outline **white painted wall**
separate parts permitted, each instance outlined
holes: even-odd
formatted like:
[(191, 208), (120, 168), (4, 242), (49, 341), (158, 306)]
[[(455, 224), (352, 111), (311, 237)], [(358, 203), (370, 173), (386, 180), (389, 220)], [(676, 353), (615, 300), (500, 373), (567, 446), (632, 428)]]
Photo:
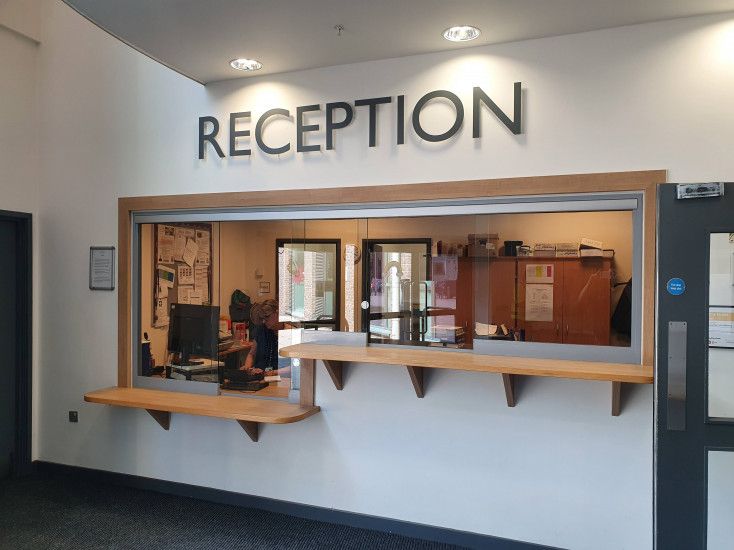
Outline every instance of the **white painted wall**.
[[(38, 100), (37, 89), (38, 73), (37, 68), (38, 44), (22, 33), (29, 28), (23, 24), (31, 21), (32, 17), (22, 17), (16, 1), (0, 5), (0, 210), (17, 211), (33, 214), (33, 293), (37, 298), (40, 287), (39, 227), (38, 210), (39, 201)], [(33, 303), (33, 364), (34, 372), (39, 372), (39, 321), (40, 307), (37, 299)], [(35, 457), (38, 440), (38, 383), (33, 379), (33, 424), (32, 428), (33, 452)], [(37, 7), (37, 2), (29, 0), (27, 4), (32, 13)]]
[[(405, 371), (366, 365), (349, 369), (344, 392), (336, 391), (322, 369), (318, 373), (316, 397), (324, 412), (300, 424), (264, 427), (260, 443), (252, 444), (234, 422), (175, 415), (170, 432), (163, 432), (143, 411), (114, 409), (82, 403), (83, 392), (116, 383), (116, 296), (87, 290), (87, 246), (116, 243), (116, 198), (132, 195), (376, 184), (621, 170), (668, 168), (671, 180), (732, 180), (734, 163), (729, 151), (734, 131), (733, 16), (705, 17), (511, 44), (242, 80), (203, 88), (129, 50), (55, 0), (44, 3), (40, 54), (42, 125), (41, 247), (46, 270), (42, 277), (42, 344), (39, 457), (46, 460), (166, 479), (576, 549), (614, 550), (652, 547), (652, 387), (634, 389), (618, 419), (610, 416), (610, 384), (533, 378), (521, 385), (517, 408), (507, 409), (499, 377), (461, 372), (432, 373), (425, 400), (416, 399)], [(484, 139), (472, 142), (468, 125), (451, 143), (422, 144), (409, 132), (404, 147), (391, 146), (395, 127), (381, 114), (380, 147), (368, 150), (365, 114), (338, 136), (337, 151), (272, 159), (256, 151), (250, 159), (198, 161), (196, 157), (197, 116), (251, 110), (255, 116), (272, 107), (406, 93), (409, 107), (425, 92), (445, 87), (468, 99), (472, 85), (481, 85), (507, 110), (514, 80), (523, 81), (527, 133), (516, 138), (486, 117)], [(278, 474), (259, 477), (247, 475), (251, 465), (269, 463)], [(274, 123), (268, 135), (294, 134), (289, 123)], [(438, 127), (445, 111), (438, 105), (424, 113)], [(80, 424), (66, 422), (68, 409), (80, 409)]]

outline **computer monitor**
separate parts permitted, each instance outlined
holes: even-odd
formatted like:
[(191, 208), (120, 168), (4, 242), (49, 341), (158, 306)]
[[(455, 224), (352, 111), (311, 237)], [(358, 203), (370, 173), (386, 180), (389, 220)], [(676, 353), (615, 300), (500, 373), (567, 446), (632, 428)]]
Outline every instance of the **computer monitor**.
[(218, 349), (219, 306), (209, 306), (173, 303), (170, 307), (170, 320), (168, 336), (168, 353), (179, 353), (179, 360), (175, 363), (182, 366), (189, 366), (196, 363), (191, 363), (189, 358), (193, 355), (217, 360)]

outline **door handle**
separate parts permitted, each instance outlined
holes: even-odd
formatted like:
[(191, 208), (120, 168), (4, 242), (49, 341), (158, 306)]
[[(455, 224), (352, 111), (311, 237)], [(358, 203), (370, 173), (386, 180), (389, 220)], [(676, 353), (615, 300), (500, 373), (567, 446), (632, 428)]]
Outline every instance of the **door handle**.
[(668, 323), (667, 400), (667, 429), (674, 431), (686, 431), (686, 381), (687, 359), (687, 323), (683, 321), (672, 321)]

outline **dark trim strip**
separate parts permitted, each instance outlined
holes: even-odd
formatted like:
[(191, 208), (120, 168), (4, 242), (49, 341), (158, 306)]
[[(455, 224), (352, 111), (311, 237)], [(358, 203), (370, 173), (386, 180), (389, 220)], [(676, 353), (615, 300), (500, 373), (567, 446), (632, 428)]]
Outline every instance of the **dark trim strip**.
[(88, 481), (106, 483), (179, 496), (198, 499), (216, 503), (253, 508), (318, 521), (396, 534), (431, 541), (485, 550), (560, 550), (557, 548), (451, 529), (392, 519), (279, 500), (270, 498), (138, 476), (41, 461), (37, 461), (33, 463), (38, 472), (76, 477)]
[(10, 475), (17, 476), (29, 475), (32, 471), (32, 356), (33, 352), (32, 323), (33, 294), (32, 271), (33, 248), (32, 241), (32, 214), (26, 213), (0, 210), (0, 220), (14, 223), (16, 227), (16, 285), (17, 301), (16, 308), (17, 348), (15, 361), (16, 375), (15, 397), (16, 401), (16, 427), (15, 446)]

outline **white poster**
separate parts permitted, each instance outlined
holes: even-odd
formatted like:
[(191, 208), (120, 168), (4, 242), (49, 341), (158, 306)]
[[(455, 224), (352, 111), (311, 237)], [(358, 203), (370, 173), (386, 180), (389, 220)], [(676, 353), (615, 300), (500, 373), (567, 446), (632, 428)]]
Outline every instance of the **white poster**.
[(177, 290), (178, 296), (177, 303), (182, 304), (191, 304), (191, 294), (194, 290), (194, 286), (179, 286)]
[(161, 265), (157, 265), (157, 271), (158, 283), (160, 287), (173, 288), (175, 279), (175, 273), (174, 269)]
[(174, 261), (185, 261), (183, 256), (188, 239), (194, 239), (195, 233), (193, 229), (175, 227), (174, 250)]
[(192, 267), (188, 265), (177, 265), (178, 279), (178, 285), (194, 285), (194, 272)]
[(709, 347), (734, 348), (734, 307), (717, 307), (713, 306), (709, 308)]
[(526, 291), (525, 321), (535, 321), (548, 322), (553, 321), (553, 285), (549, 284), (526, 284)]
[(154, 327), (160, 327), (167, 326), (169, 322), (167, 300), (167, 298), (157, 298), (155, 301), (155, 309), (154, 314), (155, 318)]
[(201, 297), (202, 302), (207, 303), (210, 301), (209, 293), (208, 266), (197, 266), (195, 268), (195, 290)]
[(157, 261), (161, 263), (173, 263), (175, 241), (175, 227), (164, 225), (158, 225), (157, 246), (158, 257)]
[(196, 243), (198, 247), (198, 250), (196, 258), (196, 263), (202, 265), (210, 265), (210, 232), (207, 230), (196, 230)]
[(198, 246), (196, 242), (192, 239), (188, 239), (186, 243), (185, 248), (183, 254), (183, 259), (189, 267), (193, 267), (195, 261), (197, 256), (198, 250)]

